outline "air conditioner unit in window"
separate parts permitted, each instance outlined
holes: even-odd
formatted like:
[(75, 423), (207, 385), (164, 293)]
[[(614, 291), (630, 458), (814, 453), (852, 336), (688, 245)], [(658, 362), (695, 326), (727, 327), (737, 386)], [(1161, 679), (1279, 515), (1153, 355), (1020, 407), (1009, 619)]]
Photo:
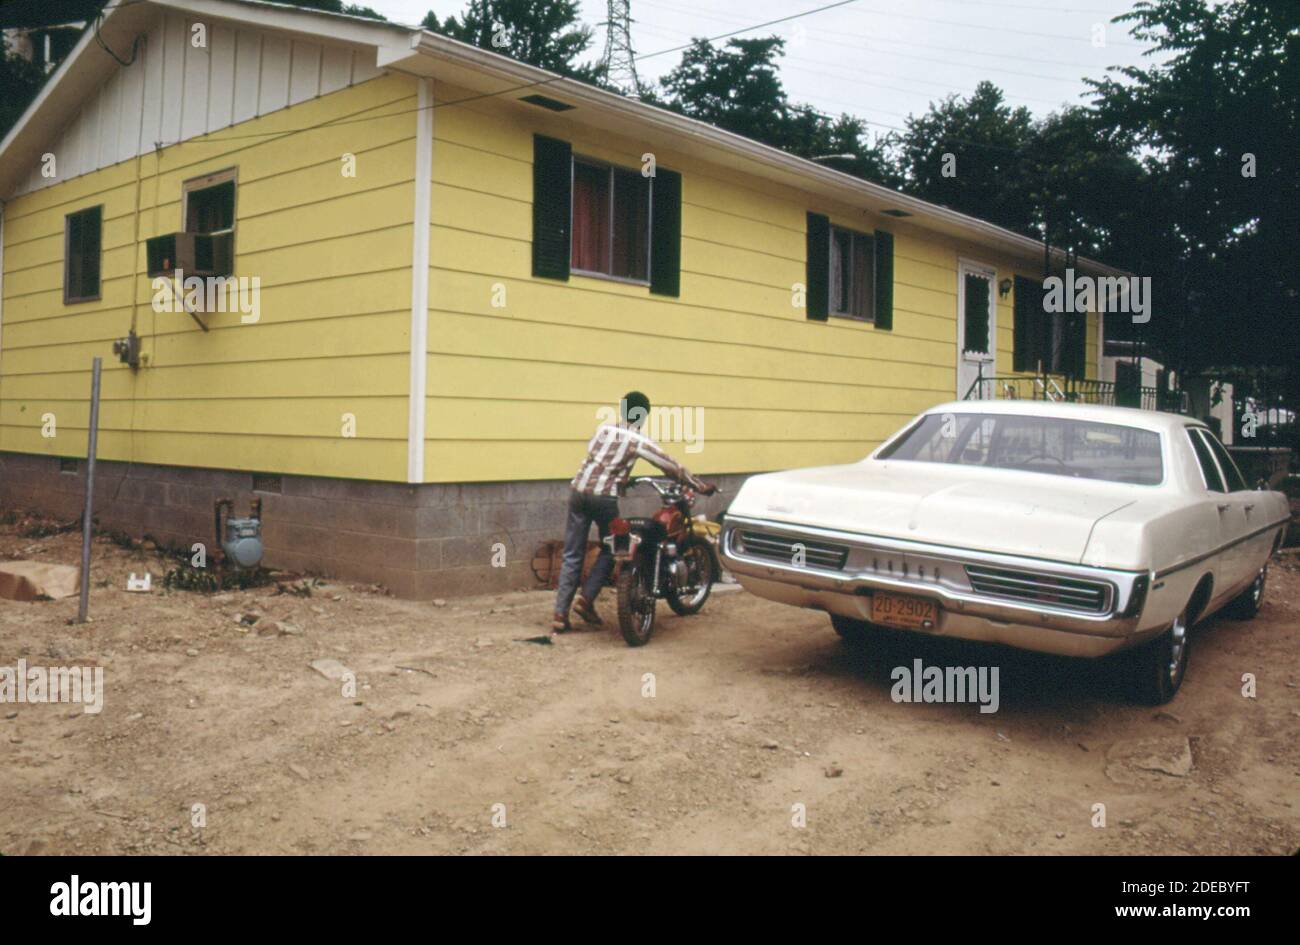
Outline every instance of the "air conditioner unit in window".
[(172, 277), (179, 269), (186, 276), (212, 276), (218, 273), (215, 256), (219, 254), (228, 257), (228, 247), (214, 247), (215, 238), (212, 234), (177, 232), (147, 239), (147, 268), (149, 277)]

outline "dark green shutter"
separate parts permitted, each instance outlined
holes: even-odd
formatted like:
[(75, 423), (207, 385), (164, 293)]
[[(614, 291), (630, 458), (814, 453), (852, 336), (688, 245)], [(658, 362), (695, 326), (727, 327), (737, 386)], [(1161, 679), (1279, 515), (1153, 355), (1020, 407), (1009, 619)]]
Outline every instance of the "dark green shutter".
[(877, 229), (875, 233), (875, 302), (874, 323), (877, 330), (892, 330), (893, 295), (894, 285), (894, 239), (891, 233)]
[(1088, 317), (1086, 313), (1080, 313), (1076, 316), (1077, 322), (1074, 343), (1074, 358), (1071, 367), (1072, 376), (1079, 379), (1086, 378), (1088, 327)]
[(658, 167), (652, 182), (652, 208), (650, 293), (676, 297), (680, 295), (681, 245), (681, 174)]
[(1034, 280), (1016, 275), (1014, 282), (1013, 370), (1020, 372), (1036, 371), (1038, 358), (1041, 352), (1040, 343), (1041, 339), (1038, 330), (1045, 319), (1042, 312), (1042, 285)]
[(102, 220), (103, 206), (97, 206), (88, 213), (85, 223), (83, 250), (85, 254), (85, 296), (100, 296), (100, 278), (102, 235)]
[(807, 217), (806, 260), (806, 289), (805, 298), (807, 319), (828, 320), (829, 286), (830, 225), (828, 216), (808, 212)]
[(567, 280), (569, 276), (571, 244), (571, 221), (572, 158), (571, 147), (567, 142), (534, 134), (532, 271), (534, 276)]

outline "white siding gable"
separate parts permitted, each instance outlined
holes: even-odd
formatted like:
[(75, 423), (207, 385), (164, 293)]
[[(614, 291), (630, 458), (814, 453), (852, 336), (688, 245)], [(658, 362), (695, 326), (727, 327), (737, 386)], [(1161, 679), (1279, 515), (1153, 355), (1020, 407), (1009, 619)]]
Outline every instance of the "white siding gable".
[[(33, 167), (19, 195), (150, 152), (157, 142), (166, 145), (206, 134), (382, 75), (375, 65), (375, 50), (292, 39), (280, 33), (208, 21), (206, 48), (191, 44), (193, 18), (171, 10), (161, 12), (141, 43), (132, 65), (119, 68), (66, 124), (48, 150), (55, 155), (56, 177), (42, 177), (40, 163)], [(130, 50), (117, 50), (126, 59)]]

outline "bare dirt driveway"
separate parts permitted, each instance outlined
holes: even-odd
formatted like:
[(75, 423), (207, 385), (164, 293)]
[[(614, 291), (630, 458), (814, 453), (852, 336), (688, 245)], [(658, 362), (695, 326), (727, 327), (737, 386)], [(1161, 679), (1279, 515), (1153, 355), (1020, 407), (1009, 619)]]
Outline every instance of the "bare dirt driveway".
[[(1265, 611), (1254, 622), (1213, 621), (1195, 637), (1189, 676), (1177, 700), (1162, 710), (1130, 704), (1111, 680), (1111, 668), (930, 639), (904, 639), (860, 653), (840, 643), (823, 615), (774, 606), (734, 589), (716, 595), (696, 618), (676, 618), (664, 607), (651, 645), (630, 650), (614, 630), (573, 634), (550, 646), (518, 641), (542, 633), (551, 597), (536, 591), (434, 604), (396, 601), (370, 589), (330, 583), (305, 598), (267, 588), (214, 595), (124, 592), (127, 572), (164, 568), (157, 557), (101, 541), (95, 547), (97, 586), (90, 627), (69, 626), (77, 602), (0, 603), (0, 665), (103, 666), (106, 699), (99, 715), (65, 704), (0, 705), (0, 853), (1292, 853), (1300, 842), (1300, 586), (1293, 556), (1274, 567)], [(1000, 710), (982, 715), (974, 705), (897, 703), (891, 699), (890, 669), (919, 657), (927, 664), (999, 666)], [(24, 539), (11, 527), (0, 529), (0, 556), (73, 563), (76, 535)], [(355, 696), (309, 666), (318, 659), (336, 660), (357, 676)], [(1242, 696), (1244, 673), (1256, 674), (1257, 697)]]

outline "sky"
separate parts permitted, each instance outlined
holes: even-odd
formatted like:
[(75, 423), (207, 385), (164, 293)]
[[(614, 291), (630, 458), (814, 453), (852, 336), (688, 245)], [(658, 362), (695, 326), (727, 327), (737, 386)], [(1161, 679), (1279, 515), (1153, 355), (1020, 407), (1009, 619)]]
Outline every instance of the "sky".
[[(1128, 34), (1127, 25), (1108, 22), (1132, 7), (1130, 0), (857, 0), (853, 3), (740, 35), (748, 37), (779, 35), (788, 41), (780, 72), (790, 98), (834, 115), (846, 111), (867, 121), (873, 137), (901, 128), (908, 114), (921, 114), (932, 103), (953, 94), (966, 95), (984, 78), (1002, 87), (1010, 105), (1026, 107), (1038, 118), (1065, 105), (1085, 102), (1083, 77), (1103, 78), (1108, 66), (1150, 65), (1152, 60)], [(680, 52), (652, 55), (701, 37), (710, 37), (825, 5), (831, 0), (631, 0), (632, 36), (641, 80), (656, 79), (679, 62)], [(463, 11), (467, 0), (363, 0), (394, 22), (416, 24), (430, 8), (441, 18)], [(598, 59), (605, 41), (606, 0), (582, 0), (583, 19), (596, 30), (590, 58)]]

